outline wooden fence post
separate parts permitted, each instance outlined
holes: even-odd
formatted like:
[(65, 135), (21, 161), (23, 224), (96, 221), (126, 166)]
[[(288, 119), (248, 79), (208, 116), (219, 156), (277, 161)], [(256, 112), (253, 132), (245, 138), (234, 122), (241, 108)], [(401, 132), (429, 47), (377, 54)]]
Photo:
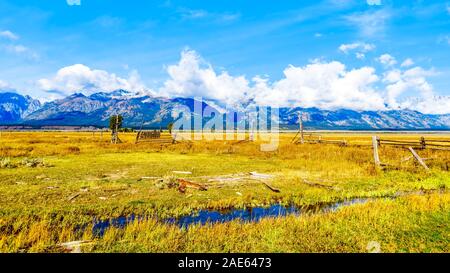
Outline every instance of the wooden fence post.
[(426, 142), (424, 137), (422, 136), (420, 140), (421, 145), (422, 149), (426, 149)]
[(372, 138), (373, 150), (375, 164), (377, 168), (381, 168), (381, 164), (378, 151), (379, 139), (377, 136), (373, 136)]
[(139, 141), (140, 136), (141, 132), (142, 131), (138, 131), (138, 132), (136, 136), (135, 143), (136, 145)]

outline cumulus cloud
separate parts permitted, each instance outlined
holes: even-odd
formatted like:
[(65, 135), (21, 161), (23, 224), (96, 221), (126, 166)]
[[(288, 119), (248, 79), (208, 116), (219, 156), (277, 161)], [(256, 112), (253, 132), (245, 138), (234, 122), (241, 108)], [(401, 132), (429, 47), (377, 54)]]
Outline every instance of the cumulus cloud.
[[(218, 72), (194, 51), (185, 49), (182, 53), (179, 63), (167, 67), (169, 78), (159, 92), (165, 96), (176, 97), (201, 97), (207, 100), (212, 100), (227, 104), (254, 103), (258, 105), (268, 105), (276, 107), (315, 107), (329, 110), (342, 109), (365, 110), (381, 110), (407, 108), (427, 113), (450, 112), (449, 108), (445, 108), (445, 101), (437, 107), (433, 107), (428, 98), (435, 96), (432, 85), (428, 82), (427, 78), (436, 74), (435, 70), (427, 70), (417, 66), (413, 67), (412, 60), (405, 60), (399, 68), (395, 68), (396, 61), (394, 57), (388, 54), (383, 54), (379, 60), (390, 68), (381, 77), (377, 75), (373, 67), (363, 67), (349, 70), (343, 63), (336, 61), (327, 62), (322, 60), (314, 60), (309, 64), (300, 67), (291, 65), (284, 69), (282, 79), (275, 81), (271, 81), (266, 77), (256, 76), (250, 79), (240, 75), (234, 76), (225, 71)], [(421, 99), (419, 103), (412, 104), (409, 96), (419, 93)], [(353, 45), (345, 48), (351, 49)]]
[(399, 96), (408, 91), (412, 92), (417, 91), (419, 92), (421, 96), (425, 99), (434, 95), (433, 89), (432, 85), (428, 82), (426, 78), (435, 74), (434, 70), (426, 70), (420, 67), (416, 66), (405, 71), (401, 71), (397, 69), (392, 70), (387, 72), (384, 77), (383, 81), (387, 83), (386, 89), (387, 93), (387, 102), (391, 108), (405, 108), (405, 105), (397, 101)]
[[(266, 76), (255, 76), (251, 78), (241, 75), (232, 75), (228, 72), (223, 70), (217, 70), (193, 50), (185, 49), (181, 54), (180, 60), (176, 63), (167, 67), (168, 78), (157, 90), (158, 95), (170, 97), (200, 97), (219, 108), (234, 107), (238, 108), (248, 105), (261, 105), (277, 107), (315, 107), (327, 110), (346, 109), (361, 110), (381, 110), (407, 108), (427, 113), (449, 113), (448, 100), (430, 100), (429, 98), (436, 97), (432, 85), (428, 82), (427, 78), (436, 74), (433, 69), (427, 70), (409, 63), (408, 66), (395, 66), (394, 57), (390, 55), (380, 59), (393, 66), (386, 66), (387, 71), (379, 76), (373, 67), (365, 66), (359, 68), (349, 69), (343, 63), (336, 61), (314, 60), (303, 66), (290, 65), (285, 68), (281, 79), (272, 81)], [(127, 78), (122, 78), (114, 74), (101, 70), (95, 70), (81, 64), (77, 64), (60, 69), (55, 76), (49, 79), (41, 79), (38, 83), (41, 88), (49, 93), (66, 95), (76, 92), (87, 94), (101, 91), (108, 92), (120, 89), (147, 94), (155, 94), (145, 87), (136, 71), (132, 71)], [(413, 95), (419, 94), (420, 100), (407, 99)]]
[(81, 0), (66, 0), (67, 4), (70, 6), (75, 6), (73, 5), (80, 6), (81, 4)]
[(382, 96), (374, 89), (373, 85), (378, 79), (373, 68), (367, 67), (363, 67), (359, 69), (347, 70), (344, 64), (336, 61), (325, 63), (316, 63), (307, 65), (303, 67), (290, 66), (284, 70), (284, 78), (270, 85), (267, 81), (260, 81), (254, 90), (255, 92), (255, 101), (261, 104), (284, 106), (316, 107), (330, 110), (343, 108), (359, 110), (381, 110), (385, 108)]
[(94, 92), (101, 92), (99, 91), (109, 92), (121, 89), (138, 92), (145, 92), (147, 90), (140, 80), (140, 77), (137, 71), (132, 71), (128, 78), (122, 78), (113, 73), (109, 73), (103, 70), (98, 70), (92, 69), (82, 64), (76, 64), (74, 65), (65, 67), (59, 70), (53, 78), (49, 79), (41, 79), (37, 82), (40, 88), (45, 91), (52, 92), (56, 91), (66, 95), (77, 92), (81, 92), (88, 95)]
[(160, 91), (163, 95), (174, 96), (184, 96), (191, 97), (200, 96), (222, 101), (230, 104), (234, 104), (245, 96), (249, 88), (249, 84), (245, 77), (241, 76), (235, 77), (230, 76), (227, 72), (216, 73), (211, 65), (205, 62), (195, 51), (189, 50), (184, 50), (181, 54), (181, 58), (178, 64), (169, 66), (167, 69), (170, 79), (166, 81)]
[(397, 62), (395, 58), (389, 54), (384, 54), (380, 56), (379, 56), (377, 60), (382, 64), (386, 66), (392, 66), (396, 64)]
[(448, 114), (450, 107), (450, 96), (438, 96), (434, 95), (434, 96), (411, 98), (409, 98), (401, 103), (401, 107), (407, 109), (412, 109), (427, 114)]
[(166, 81), (160, 92), (168, 96), (199, 97), (221, 101), (231, 105), (252, 100), (259, 105), (317, 107), (324, 109), (336, 109), (340, 108), (380, 110), (384, 108), (384, 101), (381, 95), (374, 90), (372, 84), (378, 80), (373, 68), (367, 67), (348, 71), (343, 63), (337, 62), (322, 63), (318, 62), (302, 67), (289, 66), (284, 71), (284, 79), (271, 83), (268, 79), (258, 76), (249, 81), (243, 76), (232, 76), (225, 71), (218, 73), (196, 53), (190, 50), (186, 50), (182, 53), (180, 62), (167, 68), (170, 79)]
[(0, 38), (5, 38), (11, 40), (18, 40), (19, 38), (19, 36), (12, 32), (8, 30), (4, 30), (6, 31), (0, 31)]

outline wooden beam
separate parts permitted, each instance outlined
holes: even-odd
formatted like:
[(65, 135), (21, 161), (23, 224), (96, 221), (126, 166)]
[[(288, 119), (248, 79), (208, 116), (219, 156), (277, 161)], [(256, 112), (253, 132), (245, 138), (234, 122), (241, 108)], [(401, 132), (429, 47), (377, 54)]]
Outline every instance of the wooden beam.
[(424, 161), (415, 151), (412, 147), (407, 148), (409, 149), (409, 150), (417, 161), (428, 171), (429, 169), (425, 162)]
[(139, 142), (141, 131), (138, 131), (137, 136), (136, 134), (135, 144), (137, 144)]
[[(296, 135), (294, 137), (291, 141), (291, 143), (295, 143), (298, 135), (299, 135), (300, 131), (297, 131)], [(0, 131), (0, 135), (1, 137), (1, 133)]]
[(118, 140), (118, 126), (119, 116), (117, 113), (116, 117), (115, 132), (114, 144), (117, 144)]
[(420, 140), (422, 148), (423, 149), (427, 148), (426, 147), (426, 142), (424, 137), (422, 136)]
[(381, 168), (381, 164), (379, 156), (378, 149), (379, 138), (377, 136), (373, 136), (372, 138), (373, 150), (375, 164), (377, 168)]
[(275, 192), (279, 193), (280, 191), (279, 189), (272, 186), (267, 183), (262, 181), (261, 183), (262, 183), (268, 188), (272, 191)]

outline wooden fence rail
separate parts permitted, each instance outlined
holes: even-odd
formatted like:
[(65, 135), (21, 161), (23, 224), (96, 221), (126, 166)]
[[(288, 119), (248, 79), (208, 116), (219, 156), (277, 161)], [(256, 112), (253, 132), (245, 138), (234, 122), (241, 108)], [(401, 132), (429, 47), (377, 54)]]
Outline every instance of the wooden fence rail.
[(146, 131), (141, 130), (137, 133), (135, 142), (136, 144), (141, 142), (162, 143), (174, 143), (175, 141), (171, 134), (165, 134), (158, 130)]
[(382, 168), (388, 165), (387, 164), (383, 164), (380, 159), (379, 152), (379, 148), (383, 145), (405, 148), (413, 155), (402, 161), (403, 162), (414, 158), (425, 170), (429, 171), (429, 168), (425, 162), (426, 158), (421, 158), (419, 154), (414, 149), (429, 149), (446, 150), (450, 151), (450, 145), (441, 144), (437, 144), (434, 142), (443, 143), (450, 143), (450, 140), (446, 140), (438, 139), (440, 140), (432, 139), (428, 139), (428, 140), (423, 137), (421, 137), (419, 141), (412, 141), (394, 140), (382, 139), (377, 136), (373, 136), (372, 139), (374, 162), (377, 168)]
[(440, 148), (441, 151), (443, 147), (444, 148), (448, 148), (450, 150), (450, 140), (438, 139), (426, 139), (422, 136), (418, 141), (408, 140), (400, 140), (384, 139), (378, 138), (378, 145), (380, 146), (384, 145), (393, 146), (407, 147), (411, 146), (417, 149), (427, 149), (427, 148), (431, 149)]

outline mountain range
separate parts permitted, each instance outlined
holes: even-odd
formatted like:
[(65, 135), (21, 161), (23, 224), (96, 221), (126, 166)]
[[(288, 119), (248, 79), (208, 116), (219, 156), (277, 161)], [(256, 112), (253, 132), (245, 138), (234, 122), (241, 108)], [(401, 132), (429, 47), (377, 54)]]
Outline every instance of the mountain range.
[[(108, 126), (109, 117), (115, 114), (121, 114), (124, 118), (124, 126), (135, 128), (143, 127), (148, 128), (164, 128), (173, 121), (172, 110), (179, 106), (186, 106), (193, 112), (195, 100), (190, 98), (164, 98), (145, 95), (139, 96), (124, 90), (119, 90), (112, 92), (99, 92), (88, 96), (78, 93), (53, 101), (42, 103), (28, 96), (23, 96), (14, 92), (6, 92), (0, 93), (0, 125), (6, 126), (19, 125), (24, 125), (36, 127), (49, 126), (89, 126), (104, 127)], [(450, 129), (450, 114), (440, 115), (425, 114), (410, 110), (366, 111), (358, 111), (346, 109), (332, 110), (323, 110), (315, 108), (307, 108), (296, 107), (292, 108), (280, 108), (280, 127), (293, 129), (298, 127), (299, 112), (303, 112), (303, 117), (306, 128), (314, 129), (365, 130), (445, 130)], [(206, 107), (208, 103), (203, 102), (202, 107)], [(215, 102), (209, 106), (215, 108)]]

